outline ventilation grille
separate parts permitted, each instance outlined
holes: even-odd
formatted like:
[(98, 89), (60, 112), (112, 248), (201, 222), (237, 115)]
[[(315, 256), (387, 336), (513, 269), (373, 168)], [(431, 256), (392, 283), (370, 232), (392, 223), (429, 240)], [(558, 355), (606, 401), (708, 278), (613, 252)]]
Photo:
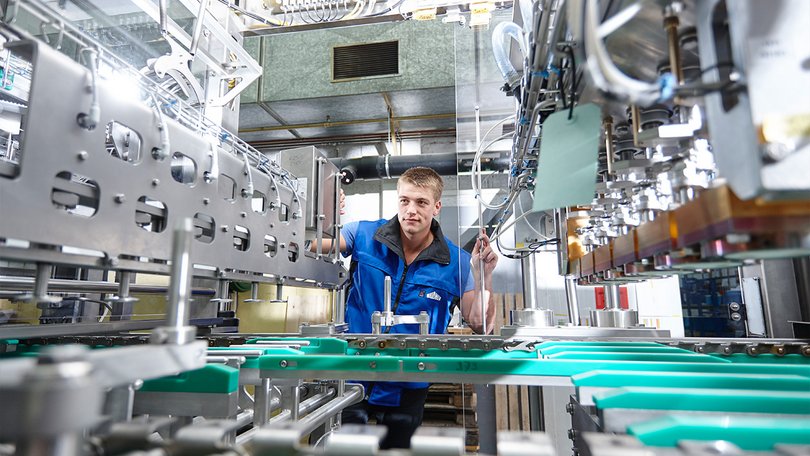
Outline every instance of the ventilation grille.
[(337, 47), (333, 47), (333, 80), (338, 81), (370, 77), (393, 75), (399, 74), (398, 41), (389, 41), (376, 43)]

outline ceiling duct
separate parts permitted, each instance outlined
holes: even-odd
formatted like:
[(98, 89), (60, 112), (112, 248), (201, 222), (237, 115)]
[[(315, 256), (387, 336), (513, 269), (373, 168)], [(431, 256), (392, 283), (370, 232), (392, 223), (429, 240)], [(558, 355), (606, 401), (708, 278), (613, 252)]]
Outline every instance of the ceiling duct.
[(355, 45), (345, 46), (334, 46), (333, 51), (333, 59), (332, 64), (334, 81), (354, 80), (360, 78), (399, 75), (399, 41), (390, 41)]

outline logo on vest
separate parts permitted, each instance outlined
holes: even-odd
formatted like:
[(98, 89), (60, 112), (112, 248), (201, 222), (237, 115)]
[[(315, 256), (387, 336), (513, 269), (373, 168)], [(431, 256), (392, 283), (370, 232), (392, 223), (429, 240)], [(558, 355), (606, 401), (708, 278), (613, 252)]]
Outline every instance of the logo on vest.
[(437, 301), (441, 301), (442, 299), (441, 295), (434, 291), (427, 293), (423, 290), (419, 292), (419, 297), (425, 297), (432, 300)]

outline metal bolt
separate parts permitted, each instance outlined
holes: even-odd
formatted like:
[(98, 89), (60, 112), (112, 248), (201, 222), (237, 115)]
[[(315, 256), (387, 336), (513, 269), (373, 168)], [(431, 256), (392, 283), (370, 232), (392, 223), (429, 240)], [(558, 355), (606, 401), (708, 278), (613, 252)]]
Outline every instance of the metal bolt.
[(722, 350), (724, 354), (728, 355), (732, 353), (732, 350), (730, 346), (724, 346)]
[(567, 403), (565, 407), (566, 412), (569, 414), (573, 414), (574, 412), (574, 407), (572, 403)]
[(205, 198), (204, 197), (202, 201), (204, 205), (206, 205), (210, 204), (210, 198), (206, 198), (208, 197)]
[(746, 350), (747, 354), (751, 356), (755, 356), (758, 354), (758, 350), (756, 346), (750, 346), (746, 348)]
[(577, 438), (578, 433), (577, 431), (573, 429), (569, 429), (568, 432), (568, 438), (573, 441), (574, 440)]
[(160, 184), (160, 180), (158, 178), (154, 178), (151, 183), (153, 185), (151, 186), (156, 186)]
[(378, 341), (378, 346), (380, 349), (384, 349), (386, 346), (386, 345), (385, 341), (380, 341), (379, 343)]
[(705, 351), (705, 347), (703, 346), (697, 346), (696, 349), (696, 351), (700, 353), (704, 353)]
[(77, 157), (78, 159), (83, 161), (87, 159), (89, 155), (87, 151), (80, 151), (77, 155)]
[(226, 225), (221, 225), (221, 231), (223, 232), (227, 232), (229, 231), (229, 227)]
[(279, 367), (286, 368), (288, 366), (288, 362), (285, 360), (281, 360), (279, 364), (281, 366)]
[(240, 215), (242, 218), (246, 218), (247, 214), (247, 213), (243, 211), (243, 212), (240, 213)]
[(810, 357), (810, 346), (803, 346), (801, 350), (802, 354), (805, 356), (806, 356)]
[(366, 348), (366, 342), (363, 340), (362, 340), (358, 342), (358, 346), (362, 349)]
[(425, 370), (425, 366), (426, 367), (424, 362), (419, 362), (417, 365), (418, 370), (423, 371)]
[(125, 202), (125, 195), (121, 193), (114, 195), (114, 201), (119, 204), (121, 204)]
[(373, 361), (369, 363), (369, 366), (371, 369), (375, 369), (377, 367), (377, 363)]
[(782, 356), (784, 355), (786, 351), (784, 347), (782, 346), (778, 346), (780, 347), (776, 347), (776, 354), (780, 356)]

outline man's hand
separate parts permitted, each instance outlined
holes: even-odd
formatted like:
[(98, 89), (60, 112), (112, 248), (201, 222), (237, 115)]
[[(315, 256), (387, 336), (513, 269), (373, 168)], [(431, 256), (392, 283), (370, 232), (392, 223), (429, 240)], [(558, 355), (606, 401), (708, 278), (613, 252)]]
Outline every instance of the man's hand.
[(490, 240), (483, 229), (482, 230), (476, 242), (472, 252), (472, 265), (475, 278), (478, 279), (480, 272), (480, 259), (483, 259), (484, 267), (484, 274), (487, 279), (490, 278), (498, 261), (498, 256), (493, 250), (490, 243)]

